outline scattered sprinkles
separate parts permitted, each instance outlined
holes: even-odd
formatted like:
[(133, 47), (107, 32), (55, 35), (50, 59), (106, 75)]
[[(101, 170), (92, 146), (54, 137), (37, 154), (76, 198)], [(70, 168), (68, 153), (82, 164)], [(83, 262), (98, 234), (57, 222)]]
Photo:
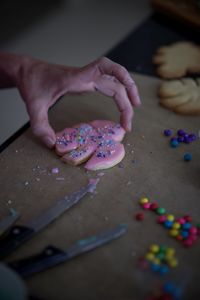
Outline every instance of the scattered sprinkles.
[(100, 177), (101, 177), (105, 175), (105, 173), (103, 172), (101, 172), (96, 175)]
[(51, 173), (54, 174), (58, 174), (59, 173), (59, 169), (56, 167), (54, 168), (52, 168)]
[(139, 221), (145, 220), (144, 219), (144, 214), (141, 212), (137, 213), (136, 212), (135, 219)]
[(63, 177), (57, 177), (56, 180), (61, 181), (65, 180), (65, 178)]
[(119, 163), (118, 166), (120, 168), (124, 168), (124, 165), (121, 163)]

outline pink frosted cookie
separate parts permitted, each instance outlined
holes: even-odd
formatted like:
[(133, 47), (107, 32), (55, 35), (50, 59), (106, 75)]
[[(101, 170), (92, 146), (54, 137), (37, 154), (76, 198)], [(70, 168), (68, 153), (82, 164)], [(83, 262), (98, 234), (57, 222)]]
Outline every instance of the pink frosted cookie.
[(62, 158), (62, 161), (66, 162), (72, 165), (78, 165), (83, 163), (89, 159), (94, 152), (96, 148), (95, 145), (87, 145), (79, 147), (77, 149), (73, 150), (69, 153), (65, 154)]
[(124, 157), (125, 155), (125, 151), (124, 146), (120, 143), (116, 142), (112, 140), (106, 140), (109, 142), (103, 146), (99, 146), (96, 150), (92, 157), (89, 159), (85, 165), (86, 170), (97, 170), (110, 168), (114, 166), (120, 162)]
[(77, 125), (72, 128), (67, 128), (61, 132), (57, 134), (56, 151), (57, 155), (62, 155), (62, 160), (67, 163), (74, 165), (79, 165), (86, 161), (85, 168), (89, 170), (97, 170), (109, 168), (114, 166), (120, 162), (124, 158), (125, 152), (124, 146), (120, 142), (123, 138), (125, 134), (125, 130), (118, 124), (111, 121), (101, 120), (97, 120), (89, 123), (90, 124), (82, 123)]
[(85, 145), (89, 143), (92, 143), (91, 137), (97, 135), (96, 131), (95, 131), (91, 125), (83, 123), (77, 125), (72, 128), (67, 128), (60, 132), (56, 134), (56, 144), (55, 148), (57, 154), (62, 156), (63, 154), (67, 153), (72, 150), (76, 149), (77, 147)]
[(55, 150), (57, 154), (62, 156), (64, 154), (78, 147), (77, 136), (77, 130), (73, 128), (67, 128), (62, 131), (56, 134), (56, 143)]
[(125, 130), (119, 125), (121, 124), (117, 124), (111, 121), (103, 120), (96, 120), (89, 123), (97, 130), (97, 131), (99, 135), (106, 135), (113, 139), (114, 140), (119, 142), (123, 140), (125, 134)]

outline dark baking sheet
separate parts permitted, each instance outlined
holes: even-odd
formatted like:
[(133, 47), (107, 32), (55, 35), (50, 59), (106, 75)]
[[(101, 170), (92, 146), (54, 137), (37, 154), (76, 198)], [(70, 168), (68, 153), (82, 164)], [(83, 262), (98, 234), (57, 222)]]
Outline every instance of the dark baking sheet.
[(182, 25), (162, 15), (158, 14), (154, 14), (143, 22), (138, 28), (133, 30), (128, 36), (117, 45), (109, 52), (107, 53), (107, 57), (126, 67), (129, 71), (152, 76), (157, 76), (155, 67), (152, 63), (152, 57), (155, 53), (158, 47), (170, 44), (179, 41), (191, 41), (196, 43), (200, 43), (200, 35), (194, 30), (188, 27)]

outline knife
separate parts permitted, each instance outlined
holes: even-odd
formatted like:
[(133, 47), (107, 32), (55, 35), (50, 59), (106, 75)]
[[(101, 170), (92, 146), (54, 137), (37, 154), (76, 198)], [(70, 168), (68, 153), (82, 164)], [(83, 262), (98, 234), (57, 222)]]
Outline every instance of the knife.
[(72, 206), (76, 204), (88, 193), (93, 192), (96, 186), (94, 182), (89, 182), (86, 186), (68, 196), (66, 196), (62, 199), (58, 201), (55, 205), (47, 210), (42, 214), (35, 219), (31, 221), (25, 225), (18, 225), (11, 227), (6, 236), (0, 239), (0, 259), (12, 252), (18, 247), (31, 238), (40, 231), (56, 219), (67, 210), (71, 208)]
[(41, 252), (38, 254), (16, 261), (7, 264), (7, 266), (14, 270), (21, 276), (25, 278), (42, 271), (55, 266), (59, 264), (70, 260), (77, 256), (88, 252), (93, 250), (122, 236), (127, 232), (127, 224), (120, 224), (113, 229), (108, 230), (97, 235), (78, 241), (65, 251), (51, 245), (47, 247)]
[(2, 236), (19, 218), (20, 217), (20, 213), (13, 208), (10, 208), (10, 215), (9, 215), (2, 220), (0, 222), (0, 236)]

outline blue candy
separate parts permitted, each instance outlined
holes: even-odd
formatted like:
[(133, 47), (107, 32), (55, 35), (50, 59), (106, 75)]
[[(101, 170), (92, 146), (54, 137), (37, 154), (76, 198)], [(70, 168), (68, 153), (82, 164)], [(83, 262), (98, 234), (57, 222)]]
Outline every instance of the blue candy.
[(164, 135), (167, 136), (171, 136), (172, 134), (172, 130), (170, 129), (165, 129), (164, 131)]
[(153, 272), (158, 272), (160, 268), (160, 265), (153, 263), (151, 263), (150, 267)]
[(182, 225), (182, 229), (186, 230), (191, 228), (192, 227), (191, 223), (187, 222)]
[(190, 153), (186, 153), (185, 155), (184, 153), (184, 161), (191, 161), (192, 159), (192, 155)]
[(179, 143), (177, 139), (176, 138), (172, 138), (174, 139), (171, 139), (170, 143), (171, 147), (175, 148), (178, 147)]
[(166, 220), (164, 223), (164, 227), (167, 228), (172, 228), (173, 222), (173, 221)]
[(183, 238), (187, 238), (189, 236), (189, 232), (187, 230), (183, 230), (181, 231), (181, 235)]
[(159, 269), (160, 270), (158, 270), (160, 275), (164, 275), (169, 272), (169, 269), (167, 265), (161, 265)]

